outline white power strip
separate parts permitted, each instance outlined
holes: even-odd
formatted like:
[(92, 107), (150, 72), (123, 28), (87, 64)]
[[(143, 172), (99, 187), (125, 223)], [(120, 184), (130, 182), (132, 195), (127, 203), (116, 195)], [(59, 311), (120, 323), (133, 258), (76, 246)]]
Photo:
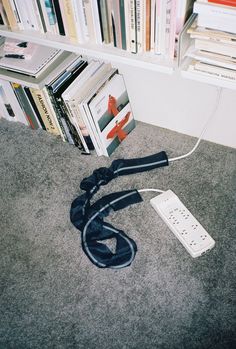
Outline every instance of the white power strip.
[(194, 258), (199, 256), (203, 254), (215, 246), (215, 242), (198, 221), (184, 205), (180, 200), (176, 194), (170, 190), (169, 190), (149, 200), (153, 207), (175, 235), (191, 255)]

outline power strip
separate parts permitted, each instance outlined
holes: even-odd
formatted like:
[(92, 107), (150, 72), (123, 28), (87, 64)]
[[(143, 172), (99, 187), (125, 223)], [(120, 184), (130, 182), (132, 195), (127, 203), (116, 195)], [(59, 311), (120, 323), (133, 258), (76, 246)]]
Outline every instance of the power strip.
[(153, 207), (164, 221), (190, 254), (194, 258), (199, 256), (205, 253), (214, 247), (215, 242), (198, 221), (184, 205), (173, 191), (167, 189), (167, 191), (157, 196), (150, 200), (150, 202)]

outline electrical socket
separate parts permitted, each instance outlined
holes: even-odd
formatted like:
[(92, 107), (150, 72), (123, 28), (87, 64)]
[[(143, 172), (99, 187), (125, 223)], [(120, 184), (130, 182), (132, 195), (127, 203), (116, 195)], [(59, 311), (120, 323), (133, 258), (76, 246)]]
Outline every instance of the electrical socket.
[(212, 238), (203, 227), (192, 214), (184, 205), (173, 191), (169, 190), (149, 200), (153, 207), (175, 235), (191, 255), (194, 258), (199, 256), (205, 253), (209, 250), (215, 246), (215, 242)]

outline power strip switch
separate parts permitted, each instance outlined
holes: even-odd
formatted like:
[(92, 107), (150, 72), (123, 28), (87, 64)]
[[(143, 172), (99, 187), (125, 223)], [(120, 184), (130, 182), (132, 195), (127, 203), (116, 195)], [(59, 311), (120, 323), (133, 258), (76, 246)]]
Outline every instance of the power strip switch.
[(199, 256), (205, 253), (214, 247), (215, 242), (198, 221), (184, 205), (173, 191), (167, 189), (167, 191), (151, 199), (150, 202), (153, 207), (164, 221), (190, 254), (194, 258)]

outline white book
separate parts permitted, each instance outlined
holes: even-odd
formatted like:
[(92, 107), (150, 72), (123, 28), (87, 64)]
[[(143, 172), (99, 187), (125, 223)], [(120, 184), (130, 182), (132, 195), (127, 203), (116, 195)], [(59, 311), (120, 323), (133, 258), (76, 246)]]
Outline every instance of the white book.
[(166, 24), (167, 4), (167, 0), (157, 0), (156, 17), (156, 27), (155, 46), (155, 53), (158, 54), (165, 54), (166, 36)]
[(93, 87), (89, 89), (89, 91), (86, 95), (78, 105), (79, 110), (84, 121), (88, 129), (95, 148), (98, 156), (104, 155), (107, 156), (107, 153), (104, 148), (101, 140), (97, 132), (97, 130), (91, 115), (88, 107), (88, 103), (97, 91), (106, 83), (109, 78), (117, 72), (117, 70), (116, 69), (112, 69), (107, 73), (99, 80), (97, 82)]
[(77, 33), (78, 42), (80, 43), (84, 43), (88, 41), (89, 39), (87, 24), (85, 16), (85, 13), (83, 9), (83, 4), (82, 0), (72, 0), (72, 4), (74, 9), (74, 13), (75, 25)]
[(194, 72), (206, 75), (206, 76), (219, 78), (223, 80), (236, 82), (236, 71), (224, 68), (217, 66), (212, 65), (197, 61), (196, 61), (189, 65), (188, 70)]
[(102, 44), (101, 26), (100, 24), (99, 11), (97, 1), (90, 1), (91, 3), (92, 14), (94, 30), (95, 34), (95, 40), (96, 44)]
[(195, 43), (194, 44), (196, 49), (203, 50), (220, 54), (225, 55), (227, 55), (231, 57), (236, 57), (236, 47), (233, 45), (229, 45), (212, 41), (207, 40), (203, 40), (195, 39)]
[(1, 94), (1, 98), (4, 103), (3, 102), (6, 111), (5, 116), (8, 112), (9, 118), (8, 116), (8, 120), (17, 121), (29, 126), (28, 120), (27, 119), (24, 113), (21, 108), (16, 96), (15, 95), (10, 82), (5, 80), (0, 80), (0, 86), (2, 87)]
[(40, 5), (40, 9), (42, 13), (43, 19), (45, 24), (46, 32), (51, 33), (56, 33), (56, 29), (55, 31), (54, 26), (51, 25), (49, 19), (46, 8), (45, 3), (45, 1), (43, 0), (37, 0), (38, 8)]
[(68, 109), (72, 111), (69, 116), (71, 123), (75, 126), (77, 130), (80, 129), (88, 135), (89, 135), (96, 150), (99, 155), (103, 155), (102, 154), (88, 122), (86, 118), (84, 121), (83, 115), (84, 113), (79, 109), (79, 105), (88, 94), (92, 91), (94, 87), (103, 77), (107, 75), (110, 70), (112, 69), (110, 64), (107, 64), (93, 61), (80, 73), (80, 79), (78, 78), (74, 81), (62, 95), (62, 97)]
[(228, 20), (223, 17), (220, 15), (213, 15), (209, 16), (204, 14), (200, 14), (202, 15), (198, 15), (197, 22), (199, 27), (207, 27), (213, 29), (219, 30), (220, 31), (224, 31), (236, 34), (236, 19), (231, 19), (233, 20), (228, 19)]
[(130, 21), (128, 25), (129, 26), (130, 36), (129, 34), (130, 40), (130, 51), (133, 53), (137, 53), (137, 32), (136, 27), (137, 29), (136, 12), (136, 1), (134, 0), (128, 0), (129, 2), (130, 14), (130, 18), (129, 16)]
[(88, 106), (95, 125), (96, 129), (101, 141), (105, 155), (110, 156), (113, 152), (135, 126), (135, 124), (132, 112), (126, 87), (122, 75), (117, 73), (108, 80), (106, 82), (88, 102)]
[(194, 3), (193, 12), (195, 13), (202, 14), (210, 16), (220, 16), (225, 19), (228, 20), (236, 20), (236, 9), (235, 7), (225, 6), (220, 5), (211, 3), (206, 3), (195, 1)]
[(3, 68), (30, 75), (36, 77), (40, 75), (47, 67), (50, 64), (62, 53), (62, 51), (54, 48), (50, 48), (45, 46), (37, 45), (35, 43), (36, 47), (33, 57), (30, 60), (4, 57), (4, 56), (0, 58), (0, 67)]
[(209, 53), (205, 51), (200, 50), (196, 50), (193, 46), (191, 46), (186, 53), (185, 56), (193, 58), (202, 62), (210, 64), (219, 66), (225, 68), (236, 70), (236, 57), (235, 59), (228, 56), (221, 55), (219, 54)]

